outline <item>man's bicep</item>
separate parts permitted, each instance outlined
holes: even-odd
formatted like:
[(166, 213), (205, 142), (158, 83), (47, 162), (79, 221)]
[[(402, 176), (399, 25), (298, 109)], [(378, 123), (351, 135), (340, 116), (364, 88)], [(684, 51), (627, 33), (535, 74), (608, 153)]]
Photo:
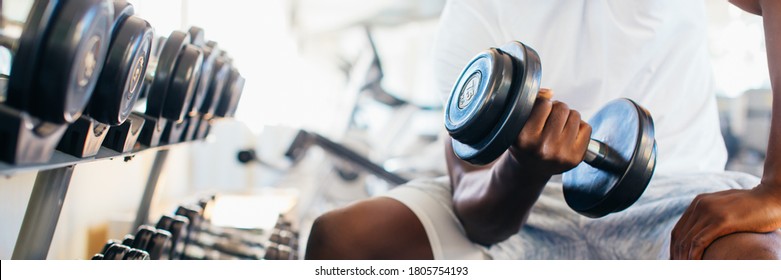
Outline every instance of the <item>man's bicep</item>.
[(334, 210), (323, 215), (315, 221), (308, 241), (306, 255), (306, 259), (433, 259), (433, 254), (425, 230), (415, 214), (402, 203), (390, 198), (374, 198), (360, 201), (343, 208)]

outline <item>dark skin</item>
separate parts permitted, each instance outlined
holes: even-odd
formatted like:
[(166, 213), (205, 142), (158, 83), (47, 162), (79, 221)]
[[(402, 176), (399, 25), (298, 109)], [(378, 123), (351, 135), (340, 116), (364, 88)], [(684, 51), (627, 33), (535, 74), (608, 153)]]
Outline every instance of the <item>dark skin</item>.
[[(475, 243), (488, 245), (503, 241), (519, 231), (550, 177), (573, 168), (583, 159), (591, 130), (576, 111), (571, 110), (563, 103), (551, 101), (552, 92), (543, 89), (532, 110), (532, 115), (512, 147), (492, 164), (478, 167), (462, 161), (455, 156), (448, 141), (446, 147), (447, 163), (453, 191), (454, 209), (466, 232), (467, 237)], [(770, 138), (764, 172), (760, 185), (750, 190), (734, 190), (700, 195), (692, 203), (673, 230), (670, 252), (673, 259), (781, 259), (781, 148), (781, 133), (781, 0), (732, 0), (733, 4), (749, 12), (764, 15), (768, 59), (774, 98)], [(413, 212), (401, 203), (390, 198), (376, 198), (359, 202), (325, 214), (315, 221), (307, 247), (306, 258), (313, 259), (432, 259), (433, 255), (424, 228)]]
[(769, 70), (773, 95), (772, 114), (770, 136), (763, 176), (759, 185), (749, 190), (731, 190), (699, 195), (685, 212), (673, 230), (670, 252), (673, 259), (702, 259), (707, 248), (716, 240), (732, 234), (747, 236), (757, 236), (753, 238), (776, 240), (766, 244), (775, 244), (776, 258), (781, 250), (778, 244), (781, 225), (781, 144), (781, 82), (781, 1), (773, 0), (731, 0), (732, 3), (748, 12), (763, 16)]

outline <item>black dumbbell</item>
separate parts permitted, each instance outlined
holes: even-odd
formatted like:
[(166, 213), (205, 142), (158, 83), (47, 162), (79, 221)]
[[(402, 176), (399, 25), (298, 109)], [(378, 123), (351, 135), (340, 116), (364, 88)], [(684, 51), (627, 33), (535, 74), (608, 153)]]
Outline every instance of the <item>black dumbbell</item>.
[[(476, 56), (465, 67), (451, 93), (445, 113), (445, 125), (452, 138), (453, 151), (460, 158), (474, 164), (486, 164), (495, 160), (512, 145), (529, 117), (540, 86), (541, 68), (539, 57), (533, 49), (519, 42), (513, 42), (500, 48), (492, 48)], [(564, 173), (563, 181), (565, 200), (571, 208), (587, 217), (601, 217), (627, 208), (637, 200), (646, 188), (653, 174), (656, 162), (656, 146), (653, 121), (647, 110), (631, 100), (619, 99), (606, 105), (589, 120), (592, 130), (591, 140), (584, 156), (584, 162), (572, 170)]]
[(113, 2), (114, 12), (114, 18), (111, 35), (111, 41), (103, 70), (100, 75), (92, 98), (88, 108), (88, 114), (99, 122), (115, 126), (120, 125), (129, 117), (138, 98), (149, 60), (153, 37), (153, 29), (147, 21), (138, 17), (134, 16), (134, 9), (132, 5), (123, 0), (117, 0)]
[(151, 259), (149, 253), (143, 250), (138, 249), (134, 248), (131, 248), (124, 256), (123, 260), (149, 260)]
[(135, 238), (132, 234), (128, 234), (126, 235), (125, 235), (121, 243), (123, 245), (130, 247), (132, 247), (135, 242)]
[(156, 229), (156, 230), (145, 250), (149, 253), (150, 259), (155, 260), (166, 260), (170, 259), (170, 255), (172, 248), (172, 243), (171, 239), (172, 235), (169, 231), (162, 229)]
[(102, 260), (104, 259), (104, 255), (99, 253), (99, 254), (92, 255), (94, 256), (90, 258), (92, 259), (90, 260)]
[(103, 256), (102, 260), (120, 260), (124, 259), (125, 256), (131, 249), (132, 248), (121, 244), (111, 244), (106, 250), (103, 254)]
[(138, 227), (138, 228), (134, 236), (134, 240), (131, 247), (133, 248), (142, 249), (147, 248), (152, 238), (156, 232), (156, 229), (150, 226), (146, 225), (142, 225)]
[(110, 30), (113, 15), (110, 3), (105, 0), (59, 1), (37, 0), (27, 5), (19, 5), (23, 9), (3, 8), (0, 44), (9, 50), (13, 56), (9, 78), (6, 104), (19, 110), (28, 112), (43, 121), (61, 124), (74, 122), (83, 112), (91, 96), (104, 61), (109, 44)]
[(184, 251), (186, 245), (186, 241), (188, 233), (187, 228), (189, 221), (185, 216), (176, 216), (172, 217), (165, 215), (161, 217), (156, 225), (157, 229), (167, 230), (171, 235), (171, 246), (169, 255), (171, 259), (180, 259)]
[(173, 31), (165, 41), (160, 51), (159, 56), (151, 60), (148, 67), (155, 70), (147, 71), (148, 92), (146, 96), (146, 110), (142, 115), (146, 120), (139, 137), (141, 143), (150, 147), (159, 145), (167, 122), (181, 123), (192, 99), (196, 82), (199, 76), (203, 59), (203, 54), (198, 48), (190, 44), (189, 34), (179, 31)]
[[(58, 147), (59, 150), (78, 157), (88, 157), (96, 155), (101, 145), (109, 133), (109, 125), (116, 126), (123, 124), (129, 116), (138, 98), (142, 82), (148, 61), (153, 37), (153, 30), (149, 23), (140, 18), (133, 16), (134, 12), (133, 6), (122, 0), (113, 2), (114, 15), (109, 48), (103, 69), (99, 76), (94, 92), (89, 104), (82, 117), (69, 127)], [(123, 127), (113, 128), (111, 140), (106, 145), (115, 150), (126, 152), (125, 147), (135, 144), (126, 142), (135, 140), (138, 135), (130, 133), (133, 124)], [(133, 120), (138, 128), (139, 121)]]

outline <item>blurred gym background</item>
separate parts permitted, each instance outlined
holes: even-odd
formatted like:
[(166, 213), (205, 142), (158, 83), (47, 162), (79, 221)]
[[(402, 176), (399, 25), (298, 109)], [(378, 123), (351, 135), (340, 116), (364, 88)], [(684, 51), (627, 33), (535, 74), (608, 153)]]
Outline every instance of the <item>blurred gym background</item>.
[[(214, 40), (231, 53), (247, 81), (235, 120), (218, 123), (207, 141), (172, 148), (153, 202), (150, 217), (170, 212), (176, 204), (213, 194), (221, 194), (213, 223), (242, 228), (261, 228), (273, 226), (279, 213), (293, 215), (304, 239), (312, 219), (326, 210), (392, 188), (393, 180), (356, 165), (356, 157), (327, 145), (333, 142), (389, 172), (407, 179), (444, 174), (441, 102), (434, 89), (429, 57), (439, 14), (446, 0), (270, 0), (266, 1), (130, 0), (139, 16), (148, 20), (160, 35), (197, 26), (205, 28), (207, 38)], [(743, 12), (723, 1), (705, 1), (709, 7), (711, 50), (718, 91), (723, 133), (731, 157), (726, 168), (760, 175), (767, 143), (771, 102), (761, 19)], [(99, 250), (107, 238), (119, 239), (131, 229), (155, 153), (139, 153), (129, 161), (113, 160), (79, 165), (75, 171), (48, 257), (52, 259), (86, 259)], [(0, 222), (4, 228), (0, 233), (0, 259), (10, 259), (36, 175), (30, 172), (0, 178)], [(293, 141), (307, 135), (307, 142)]]

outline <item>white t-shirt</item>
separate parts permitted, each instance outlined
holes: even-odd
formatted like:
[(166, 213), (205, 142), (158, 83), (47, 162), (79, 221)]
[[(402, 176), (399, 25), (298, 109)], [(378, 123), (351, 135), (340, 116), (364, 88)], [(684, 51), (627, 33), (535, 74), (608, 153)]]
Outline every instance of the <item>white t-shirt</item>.
[(497, 47), (514, 40), (520, 41), (536, 50), (540, 56), (542, 65), (542, 87), (553, 89), (556, 99), (579, 111), (586, 120), (605, 104), (614, 99), (622, 97), (633, 99), (651, 112), (654, 121), (658, 152), (656, 173), (669, 175), (702, 171), (719, 171), (724, 169), (727, 156), (720, 130), (706, 36), (707, 21), (704, 1), (656, 0), (592, 0), (586, 1), (560, 0), (450, 0), (444, 9), (434, 49), (434, 68), (439, 92), (446, 99), (462, 69), (476, 54), (490, 47)]

